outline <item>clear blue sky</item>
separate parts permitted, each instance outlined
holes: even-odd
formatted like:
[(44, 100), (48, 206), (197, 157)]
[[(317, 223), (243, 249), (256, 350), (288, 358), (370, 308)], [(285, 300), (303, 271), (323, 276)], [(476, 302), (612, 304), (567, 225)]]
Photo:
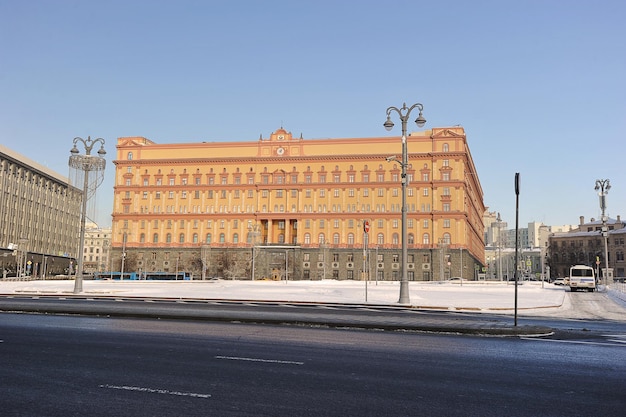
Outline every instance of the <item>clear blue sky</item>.
[(73, 137), (104, 137), (108, 151), (106, 179), (98, 191), (99, 212), (96, 220), (103, 226), (110, 225), (116, 138), (124, 136), (143, 136), (159, 143), (255, 140), (281, 127), (305, 138), (399, 136), (399, 123), (390, 134), (383, 129), (386, 107), (423, 102), (427, 128), (461, 124), (465, 128), (489, 209), (499, 212), (512, 229), (515, 225), (514, 174), (521, 174), (520, 228), (535, 220), (551, 225), (577, 224), (579, 216), (600, 217), (594, 180), (609, 178), (608, 215), (626, 217), (626, 158), (623, 145), (626, 123), (626, 3), (622, 0), (431, 1), (411, 0), (192, 1), (126, 0), (0, 0), (0, 143), (66, 176)]

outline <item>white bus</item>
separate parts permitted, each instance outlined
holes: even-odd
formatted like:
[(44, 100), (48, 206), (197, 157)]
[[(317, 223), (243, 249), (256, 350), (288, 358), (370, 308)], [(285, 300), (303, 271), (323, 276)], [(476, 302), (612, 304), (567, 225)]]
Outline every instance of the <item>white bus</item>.
[(579, 291), (577, 289), (585, 289), (588, 291), (594, 291), (596, 288), (596, 280), (594, 270), (593, 268), (588, 266), (582, 265), (575, 265), (570, 267), (569, 284), (571, 292)]

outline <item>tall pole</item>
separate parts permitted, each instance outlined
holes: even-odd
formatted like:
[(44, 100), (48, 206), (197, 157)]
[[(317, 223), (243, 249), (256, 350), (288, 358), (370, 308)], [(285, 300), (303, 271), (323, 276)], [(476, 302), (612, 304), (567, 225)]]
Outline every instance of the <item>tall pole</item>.
[(516, 205), (516, 214), (515, 237), (515, 252), (514, 271), (513, 271), (515, 282), (515, 289), (514, 312), (514, 326), (517, 326), (518, 319), (517, 315), (518, 311), (518, 262), (519, 240), (519, 204), (520, 182), (520, 174), (516, 172), (515, 177), (515, 183)]
[[(74, 147), (70, 150), (69, 167), (84, 172), (83, 179), (83, 195), (80, 228), (79, 248), (77, 255), (77, 268), (75, 276), (75, 280), (74, 293), (79, 293), (83, 291), (83, 269), (84, 247), (85, 230), (87, 210), (87, 203), (89, 191), (89, 172), (94, 171), (104, 171), (106, 163), (104, 156), (106, 152), (104, 148), (105, 141), (101, 137), (93, 140), (89, 137), (85, 140), (77, 136), (73, 142)], [(101, 149), (97, 152), (98, 156), (91, 155), (91, 151), (96, 143), (101, 143)], [(80, 155), (77, 146), (78, 141), (84, 145), (85, 151), (85, 155)], [(94, 190), (99, 184), (95, 181)]]
[(79, 252), (77, 255), (77, 268), (75, 276), (75, 282), (74, 293), (79, 293), (83, 291), (83, 275), (84, 253), (84, 246), (86, 223), (87, 202), (89, 169), (84, 170), (83, 193), (80, 229)]
[(607, 221), (608, 219), (605, 213), (606, 207), (606, 196), (610, 188), (611, 188), (609, 179), (602, 180), (596, 180), (595, 189), (598, 193), (600, 206), (602, 214), (601, 213), (602, 227), (602, 235), (604, 239), (604, 253), (605, 263), (604, 280), (605, 290), (608, 283), (609, 270), (608, 251), (608, 230)]
[[(392, 106), (387, 108), (386, 112), (387, 116), (387, 121), (383, 124), (386, 130), (390, 131), (394, 125), (390, 117), (392, 111), (396, 112), (400, 118), (402, 129), (402, 156), (400, 164), (401, 166), (401, 178), (402, 200), (401, 214), (402, 240), (402, 274), (400, 284), (399, 304), (410, 304), (407, 271), (408, 248), (407, 237), (407, 206), (406, 202), (407, 182), (406, 174), (408, 163), (407, 128), (407, 123), (410, 113), (414, 108), (418, 108), (419, 112), (419, 116), (415, 121), (418, 127), (423, 127), (426, 122), (422, 115), (423, 107), (421, 103), (414, 104), (408, 109), (405, 102), (403, 105), (400, 109)], [(394, 161), (398, 162), (395, 157), (387, 157), (388, 162)]]
[(503, 278), (502, 275), (502, 264), (501, 247), (502, 243), (501, 236), (501, 225), (502, 221), (501, 220), (500, 213), (498, 212), (497, 222), (498, 230), (498, 277), (501, 282)]
[(124, 277), (124, 270), (125, 264), (126, 250), (127, 232), (125, 231), (124, 230), (123, 237), (122, 254), (121, 263), (120, 280), (123, 281)]

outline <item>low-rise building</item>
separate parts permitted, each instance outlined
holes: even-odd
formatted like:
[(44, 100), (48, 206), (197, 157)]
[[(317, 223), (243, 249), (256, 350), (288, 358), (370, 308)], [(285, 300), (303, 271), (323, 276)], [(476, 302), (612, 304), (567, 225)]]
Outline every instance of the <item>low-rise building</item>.
[[(554, 233), (550, 236), (547, 262), (551, 269), (552, 275), (558, 277), (568, 277), (570, 266), (577, 264), (591, 266), (596, 268), (598, 277), (604, 276), (601, 271), (605, 269), (605, 239), (602, 233), (603, 224), (601, 220), (592, 219), (587, 223), (581, 215), (578, 227), (568, 232)], [(626, 225), (618, 214), (616, 219), (608, 218), (606, 223), (607, 231), (609, 277), (626, 277), (626, 263), (624, 258), (626, 234)]]

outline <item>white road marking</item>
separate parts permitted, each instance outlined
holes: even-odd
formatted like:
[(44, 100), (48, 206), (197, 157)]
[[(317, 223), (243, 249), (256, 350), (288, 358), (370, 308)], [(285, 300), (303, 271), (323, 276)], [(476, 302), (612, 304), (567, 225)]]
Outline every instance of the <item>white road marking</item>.
[(188, 392), (172, 391), (165, 389), (158, 389), (146, 387), (128, 386), (123, 385), (121, 386), (115, 385), (105, 384), (98, 387), (103, 388), (129, 391), (144, 392), (161, 394), (170, 395), (191, 397), (200, 398), (209, 398), (212, 396), (209, 394), (205, 394)]
[(535, 338), (529, 337), (520, 337), (521, 340), (527, 340), (558, 343), (581, 344), (591, 345), (610, 346), (624, 346), (623, 343), (616, 343), (598, 342), (583, 341), (571, 340), (545, 339)]
[(221, 356), (215, 356), (216, 359), (236, 360), (241, 361), (261, 362), (266, 363), (288, 364), (297, 365), (304, 365), (304, 362), (293, 361), (277, 360), (268, 359), (252, 358), (243, 357)]

